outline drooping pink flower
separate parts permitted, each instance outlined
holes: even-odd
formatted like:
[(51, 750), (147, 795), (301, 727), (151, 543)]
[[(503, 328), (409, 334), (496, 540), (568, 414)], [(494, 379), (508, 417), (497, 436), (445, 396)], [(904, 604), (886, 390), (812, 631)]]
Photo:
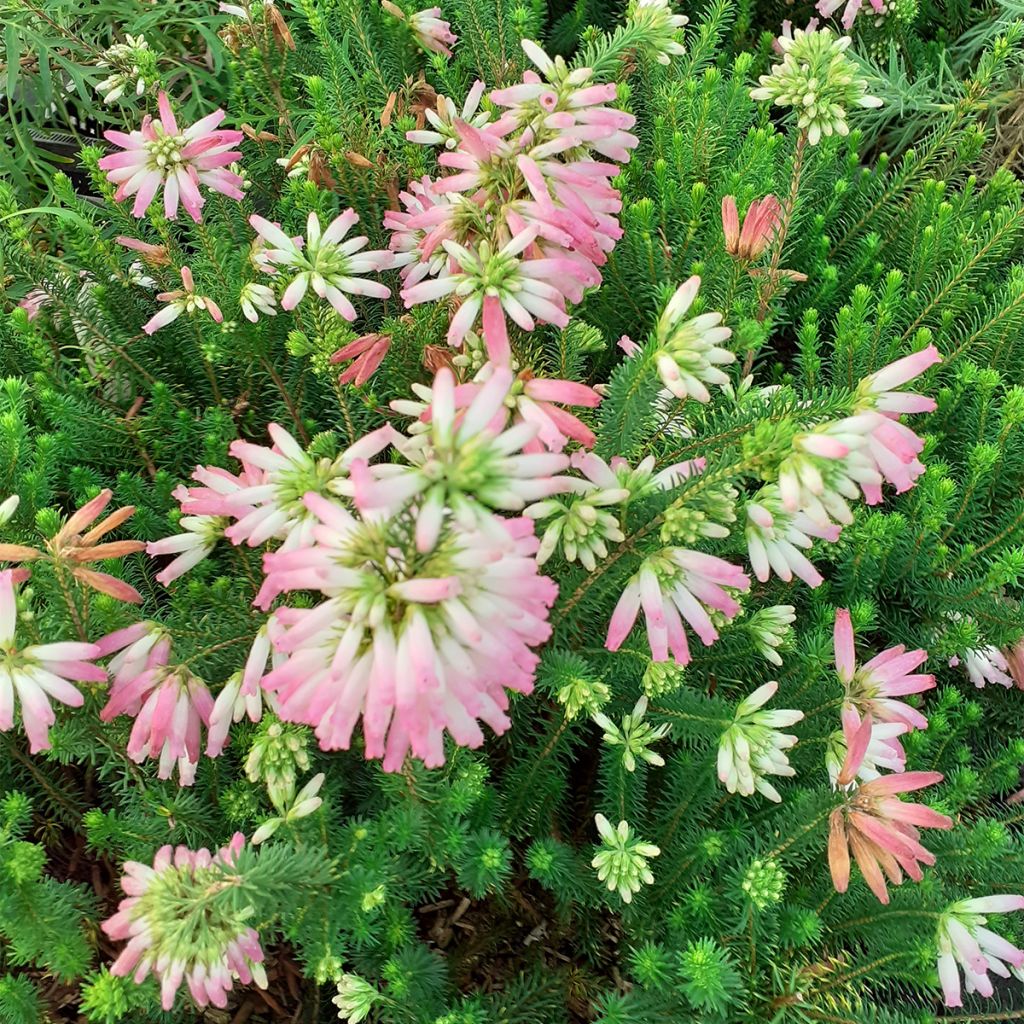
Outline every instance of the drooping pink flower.
[(829, 864), (834, 886), (839, 893), (845, 892), (849, 886), (851, 853), (870, 889), (883, 904), (890, 902), (885, 877), (894, 885), (901, 884), (904, 872), (916, 882), (924, 876), (920, 866), (935, 864), (935, 857), (920, 842), (920, 827), (950, 829), (953, 821), (925, 805), (900, 801), (898, 794), (917, 790), (940, 782), (944, 776), (937, 772), (907, 772), (885, 776), (863, 784), (847, 793), (843, 805), (831, 812), (828, 850)]
[(314, 726), (323, 749), (348, 749), (355, 725), (361, 717), (367, 757), (383, 757), (385, 771), (399, 770), (409, 752), (432, 768), (444, 762), (443, 735), (447, 731), (458, 744), (474, 747), (483, 742), (480, 720), (499, 733), (508, 728), (506, 689), (530, 693), (538, 657), (531, 649), (551, 635), (546, 616), (557, 591), (553, 583), (538, 573), (532, 522), (487, 515), (487, 522), (465, 528), (454, 525), (443, 542), (412, 561), (402, 556), (401, 519), (354, 516), (339, 504), (309, 493), (305, 501), (318, 520), (312, 546), (265, 555), (266, 569), (276, 591), (318, 589), (328, 600), (313, 609), (280, 609), (276, 615), (283, 629), (273, 644), (288, 659), (265, 676), (262, 686), (278, 695), (281, 717)]
[(987, 927), (987, 914), (1024, 911), (1024, 895), (995, 895), (967, 899), (952, 903), (941, 915), (937, 931), (937, 969), (947, 1007), (962, 1007), (961, 986), (959, 972), (963, 971), (967, 992), (990, 998), (994, 990), (988, 971), (1006, 979), (1013, 975), (1024, 982), (1024, 951)]
[(719, 635), (712, 622), (708, 609), (720, 612), (729, 620), (739, 612), (740, 606), (725, 588), (743, 591), (749, 590), (749, 578), (737, 567), (718, 557), (682, 548), (667, 548), (644, 559), (639, 570), (626, 585), (610, 620), (605, 646), (612, 651), (619, 649), (631, 630), (642, 607), (653, 661), (667, 661), (670, 650), (677, 664), (684, 665), (691, 660), (683, 620), (695, 631), (706, 647), (712, 645)]
[(339, 315), (350, 322), (356, 319), (356, 311), (346, 294), (388, 298), (391, 290), (378, 282), (368, 280), (360, 276), (372, 271), (377, 272), (393, 267), (394, 257), (391, 252), (382, 250), (363, 251), (368, 241), (366, 235), (344, 240), (347, 233), (360, 219), (351, 208), (336, 216), (323, 231), (317, 215), (313, 210), (308, 214), (305, 238), (293, 239), (273, 223), (257, 215), (248, 218), (251, 225), (270, 247), (263, 254), (265, 260), (289, 271), (293, 276), (281, 297), (281, 308), (289, 312), (296, 307), (311, 287), (315, 294), (328, 301)]
[(171, 641), (154, 623), (144, 622), (105, 637), (98, 645), (102, 656), (119, 650), (122, 657), (111, 662), (114, 675), (108, 702), (99, 715), (105, 721), (110, 721), (124, 713), (135, 717), (127, 748), (130, 757), (139, 763), (149, 757), (159, 758), (158, 778), (168, 779), (177, 766), (180, 786), (193, 784), (201, 752), (201, 728), (208, 725), (214, 701), (205, 684), (184, 665), (167, 665)]
[(235, 980), (265, 988), (267, 983), (258, 933), (250, 926), (249, 911), (232, 903), (230, 890), (244, 882), (237, 869), (246, 838), (236, 832), (229, 845), (212, 854), (205, 848), (193, 851), (183, 846), (164, 846), (157, 852), (152, 867), (135, 861), (125, 862), (121, 885), (125, 895), (114, 915), (102, 923), (103, 930), (112, 940), (128, 942), (109, 970), (118, 977), (130, 976), (139, 984), (151, 973), (160, 981), (162, 1008), (171, 1011), (178, 990), (184, 980), (197, 1005), (224, 1008)]
[(31, 291), (22, 298), (18, 303), (18, 307), (24, 310), (28, 319), (30, 322), (36, 318), (42, 309), (49, 301), (49, 295), (43, 288), (36, 288)]
[(391, 343), (391, 336), (377, 333), (371, 333), (360, 337), (332, 354), (329, 361), (334, 364), (350, 360), (350, 364), (339, 376), (339, 384), (351, 383), (361, 387), (374, 374), (387, 354)]
[(864, 715), (870, 714), (876, 722), (903, 722), (910, 728), (922, 729), (927, 727), (927, 720), (919, 711), (897, 698), (931, 689), (935, 686), (934, 676), (927, 674), (914, 674), (913, 670), (927, 661), (928, 653), (922, 650), (907, 651), (904, 645), (895, 646), (877, 655), (861, 667), (857, 667), (854, 643), (854, 635), (849, 610), (837, 608), (834, 629), (835, 662), (838, 675), (846, 690), (846, 701)]
[(99, 166), (118, 187), (114, 199), (119, 202), (134, 195), (133, 216), (143, 217), (162, 186), (164, 191), (164, 212), (168, 219), (175, 219), (180, 201), (194, 221), (199, 223), (205, 199), (199, 189), (200, 184), (236, 200), (243, 198), (241, 177), (227, 169), (227, 165), (239, 159), (242, 152), (232, 149), (243, 139), (240, 131), (216, 130), (226, 114), (219, 109), (187, 128), (179, 128), (166, 93), (160, 92), (158, 98), (159, 116), (155, 121), (147, 114), (140, 129), (129, 132), (105, 131), (105, 138), (124, 151), (100, 158)]
[(728, 195), (722, 199), (722, 220), (726, 251), (738, 260), (751, 261), (761, 256), (775, 236), (781, 221), (781, 206), (774, 195), (769, 194), (762, 199), (751, 202), (744, 217), (741, 230), (734, 196)]
[(269, 664), (275, 668), (287, 659), (273, 647), (273, 638), (281, 632), (277, 619), (272, 615), (256, 633), (243, 669), (228, 680), (217, 697), (211, 714), (207, 738), (207, 757), (218, 757), (227, 743), (230, 726), (247, 716), (253, 723), (261, 720), (264, 701), (276, 712), (280, 711), (273, 693), (263, 691), (260, 684)]
[(899, 359), (864, 378), (859, 383), (856, 404), (858, 411), (868, 408), (876, 410), (886, 416), (896, 416), (906, 413), (921, 413), (933, 411), (937, 405), (932, 398), (909, 392), (902, 392), (895, 390), (918, 376), (932, 366), (942, 361), (942, 357), (933, 344), (913, 354)]
[(862, 719), (853, 705), (846, 705), (842, 712), (842, 732), (830, 739), (825, 761), (834, 787), (847, 787), (856, 780), (867, 782), (880, 777), (880, 767), (895, 772), (904, 772), (906, 756), (899, 738), (909, 730), (909, 726), (902, 722), (876, 723), (869, 712)]
[(449, 22), (440, 19), (441, 9), (437, 6), (413, 13), (408, 19), (409, 25), (421, 46), (428, 51), (440, 53), (448, 57), (452, 56), (451, 47), (457, 43), (457, 37), (451, 31)]
[(148, 243), (141, 240), (126, 236), (119, 236), (114, 239), (118, 244), (140, 253), (144, 262), (153, 267), (169, 265), (171, 261), (166, 245)]
[(0, 572), (0, 652), (4, 657), (0, 669), (0, 733), (12, 730), (16, 703), (20, 705), (21, 717), (31, 754), (50, 748), (49, 727), (57, 721), (50, 700), (72, 707), (81, 707), (85, 699), (71, 681), (99, 683), (106, 682), (106, 671), (91, 663), (101, 654), (96, 644), (69, 641), (19, 647), (16, 636), (17, 610), (15, 583), (21, 574), (20, 570), (6, 569)]
[(161, 328), (173, 322), (183, 313), (191, 315), (197, 310), (205, 310), (216, 323), (223, 322), (223, 315), (213, 298), (196, 294), (194, 280), (189, 267), (185, 266), (179, 268), (184, 288), (168, 292), (160, 293), (156, 296), (158, 300), (167, 304), (142, 327), (145, 333), (151, 335)]

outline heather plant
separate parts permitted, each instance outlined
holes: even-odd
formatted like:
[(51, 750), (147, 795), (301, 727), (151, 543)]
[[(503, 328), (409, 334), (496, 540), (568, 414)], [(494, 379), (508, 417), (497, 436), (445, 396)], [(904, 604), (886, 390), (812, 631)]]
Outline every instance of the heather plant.
[[(721, 0), (684, 13), (663, 0), (616, 5), (452, 1), (446, 8), (309, 0), (281, 10), (269, 2), (220, 5), (227, 72), (212, 91), (185, 89), (159, 49), (128, 36), (94, 64), (120, 121), (80, 154), (81, 176), (49, 175), (45, 203), (32, 201), (19, 175), (0, 185), (0, 245), (7, 305), (0, 323), (0, 1022), (374, 1021), (386, 1024), (1009, 1021), (1024, 1018), (1024, 735), (1024, 496), (1024, 194), (1011, 166), (992, 167), (1024, 25), (1002, 15), (963, 17), (985, 42), (929, 106), (900, 107), (859, 26), (909, 17), (901, 6), (819, 4), (814, 25), (767, 25), (777, 47), (751, 39), (753, 8)], [(902, 140), (893, 157), (877, 148), (894, 131)]]

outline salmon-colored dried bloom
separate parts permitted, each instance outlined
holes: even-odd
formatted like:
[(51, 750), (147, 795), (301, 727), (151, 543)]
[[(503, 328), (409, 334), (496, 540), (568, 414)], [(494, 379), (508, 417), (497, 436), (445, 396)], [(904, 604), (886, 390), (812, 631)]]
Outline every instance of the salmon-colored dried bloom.
[(731, 194), (722, 199), (722, 220), (726, 251), (735, 258), (746, 261), (754, 260), (761, 256), (774, 238), (781, 221), (781, 206), (774, 195), (769, 194), (762, 199), (751, 202), (744, 217), (741, 230), (735, 199)]

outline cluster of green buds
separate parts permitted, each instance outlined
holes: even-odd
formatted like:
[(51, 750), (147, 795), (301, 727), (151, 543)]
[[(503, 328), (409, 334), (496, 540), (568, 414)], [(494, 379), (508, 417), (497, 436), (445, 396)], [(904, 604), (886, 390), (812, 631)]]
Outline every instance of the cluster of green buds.
[(852, 41), (848, 36), (836, 38), (828, 28), (809, 32), (797, 29), (791, 38), (782, 37), (777, 41), (783, 52), (783, 60), (773, 66), (770, 74), (759, 76), (760, 86), (750, 92), (751, 99), (770, 101), (781, 107), (792, 107), (798, 114), (798, 127), (807, 132), (807, 141), (815, 146), (823, 136), (848, 135), (847, 110), (856, 107), (880, 107), (882, 100), (867, 93), (867, 82), (854, 62), (845, 53)]
[(107, 48), (97, 62), (97, 66), (110, 69), (112, 73), (95, 87), (105, 104), (115, 103), (129, 92), (140, 98), (150, 85), (158, 81), (156, 66), (156, 56), (149, 49), (144, 35), (133, 36), (128, 34), (124, 43), (118, 43)]
[(749, 617), (746, 622), (746, 627), (753, 638), (755, 647), (760, 655), (775, 666), (782, 666), (782, 659), (778, 651), (788, 641), (792, 634), (792, 624), (796, 618), (794, 605), (780, 605), (760, 609)]
[(669, 65), (672, 57), (684, 54), (686, 49), (678, 39), (679, 32), (690, 22), (685, 15), (674, 14), (667, 0), (636, 0), (630, 6), (627, 17), (627, 23), (630, 28), (641, 29), (644, 33), (644, 43), (662, 65)]
[(644, 696), (639, 699), (631, 712), (623, 716), (621, 726), (617, 726), (605, 714), (597, 713), (592, 716), (594, 722), (604, 730), (603, 740), (610, 745), (622, 747), (622, 764), (628, 772), (634, 772), (638, 758), (650, 765), (659, 766), (665, 765), (664, 759), (658, 754), (648, 748), (669, 733), (671, 727), (666, 724), (654, 726), (644, 721), (648, 705), (648, 698)]
[(537, 563), (542, 566), (559, 547), (564, 558), (569, 562), (578, 561), (590, 571), (594, 571), (598, 560), (608, 556), (607, 542), (620, 543), (625, 539), (617, 513), (607, 511), (608, 506), (619, 504), (630, 496), (628, 490), (598, 488), (567, 503), (551, 498), (531, 505), (523, 512), (527, 517), (539, 521), (548, 521), (537, 555)]
[(272, 806), (283, 814), (295, 804), (296, 784), (299, 773), (309, 770), (310, 762), (307, 746), (307, 729), (286, 725), (270, 716), (265, 716), (258, 733), (252, 744), (245, 766), (246, 775), (252, 783), (265, 783)]
[(707, 487), (692, 499), (680, 504), (672, 505), (664, 511), (660, 538), (667, 543), (674, 543), (689, 547), (696, 545), (701, 538), (723, 539), (730, 534), (729, 524), (736, 522), (736, 504), (739, 492), (727, 482), (717, 486)]
[(644, 884), (653, 884), (654, 877), (646, 861), (660, 854), (660, 849), (652, 844), (634, 838), (630, 827), (624, 819), (615, 828), (602, 814), (597, 814), (594, 819), (603, 845), (590, 863), (597, 871), (599, 881), (605, 883), (609, 891), (617, 891), (624, 903), (631, 903), (634, 893), (639, 892)]
[(652, 660), (645, 670), (641, 680), (641, 686), (645, 694), (649, 697), (658, 697), (674, 692), (684, 686), (685, 668), (671, 658), (665, 661), (657, 662)]
[(761, 911), (780, 902), (785, 889), (786, 881), (785, 873), (778, 863), (772, 859), (765, 860), (755, 859), (748, 867), (741, 883), (741, 888), (754, 906)]
[(573, 720), (583, 712), (593, 716), (610, 698), (610, 689), (603, 681), (575, 674), (561, 686), (556, 695), (559, 702), (565, 709), (566, 718)]

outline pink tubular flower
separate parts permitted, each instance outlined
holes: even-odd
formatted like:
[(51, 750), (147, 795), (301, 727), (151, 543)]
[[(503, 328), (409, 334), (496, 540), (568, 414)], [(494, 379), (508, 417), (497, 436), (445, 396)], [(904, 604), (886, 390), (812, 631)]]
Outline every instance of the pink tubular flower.
[[(787, 40), (792, 41), (793, 37), (793, 28), (791, 20), (787, 19), (782, 22), (780, 36), (772, 40), (772, 48), (776, 53), (781, 54), (785, 52), (780, 40)], [(819, 19), (812, 17), (803, 31), (809, 33), (816, 31), (819, 24)]]
[(7, 732), (13, 727), (15, 700), (20, 704), (22, 724), (28, 739), (31, 754), (49, 748), (49, 727), (57, 721), (50, 700), (72, 707), (81, 707), (85, 700), (71, 681), (101, 683), (106, 681), (106, 672), (91, 662), (101, 654), (96, 644), (77, 642), (62, 642), (18, 647), (16, 640), (17, 608), (14, 585), (20, 570), (0, 570), (0, 651), (3, 655), (3, 663), (0, 667), (0, 732)]
[(487, 522), (468, 528), (453, 526), (442, 543), (410, 558), (407, 528), (400, 517), (357, 518), (340, 505), (309, 493), (305, 501), (318, 520), (312, 546), (264, 556), (274, 591), (319, 589), (328, 599), (313, 609), (280, 609), (276, 615), (283, 629), (273, 644), (288, 659), (264, 677), (263, 687), (277, 694), (282, 718), (314, 726), (323, 749), (348, 749), (355, 724), (361, 717), (367, 757), (382, 757), (385, 771), (398, 771), (409, 752), (432, 768), (444, 763), (444, 731), (460, 745), (475, 747), (484, 741), (478, 719), (500, 734), (508, 727), (506, 689), (530, 693), (538, 657), (531, 649), (549, 638), (548, 612), (557, 591), (553, 582), (538, 574), (532, 522), (487, 515)]
[(245, 883), (238, 871), (239, 855), (244, 851), (245, 837), (236, 832), (229, 845), (212, 854), (205, 848), (193, 851), (183, 846), (164, 846), (157, 852), (152, 867), (135, 861), (125, 862), (121, 885), (125, 895), (115, 914), (101, 925), (111, 940), (127, 940), (127, 944), (109, 970), (118, 977), (131, 976), (138, 985), (151, 973), (160, 981), (162, 1008), (171, 1011), (178, 989), (184, 981), (197, 1005), (224, 1008), (235, 979), (265, 988), (267, 983), (258, 933), (247, 922), (249, 911), (235, 909), (232, 890)]
[(390, 335), (371, 333), (360, 337), (332, 354), (329, 361), (334, 364), (350, 360), (350, 364), (339, 376), (339, 384), (351, 383), (361, 387), (374, 374), (387, 354), (392, 340)]
[(145, 333), (151, 335), (161, 328), (173, 322), (183, 313), (191, 315), (197, 310), (205, 310), (217, 324), (223, 322), (223, 315), (214, 299), (196, 294), (194, 280), (189, 267), (184, 266), (179, 269), (184, 287), (170, 292), (159, 293), (156, 298), (168, 304), (151, 318), (142, 328)]
[(152, 266), (158, 266), (169, 265), (171, 261), (166, 246), (148, 243), (141, 240), (126, 236), (116, 236), (115, 241), (124, 247), (140, 253), (144, 262)]
[(741, 230), (734, 196), (725, 196), (722, 201), (722, 220), (726, 251), (735, 258), (745, 261), (755, 260), (763, 253), (773, 239), (781, 221), (781, 206), (774, 195), (769, 194), (762, 199), (751, 202), (745, 215)]
[(854, 707), (847, 705), (842, 711), (842, 732), (838, 734), (838, 743), (832, 738), (826, 754), (826, 762), (833, 786), (845, 788), (857, 780), (867, 782), (880, 777), (879, 767), (898, 773), (904, 771), (906, 755), (898, 738), (910, 729), (905, 723), (875, 723), (869, 713), (862, 720)]
[(1024, 982), (1024, 952), (995, 932), (986, 927), (988, 914), (1024, 911), (1024, 895), (996, 895), (962, 900), (950, 905), (942, 914), (937, 929), (937, 968), (947, 1008), (962, 1006), (959, 970), (963, 971), (968, 994), (977, 993), (986, 998), (991, 997), (994, 991), (989, 971), (1005, 979), (1012, 975)]
[(440, 53), (448, 57), (453, 56), (450, 47), (457, 43), (457, 37), (451, 32), (449, 22), (440, 19), (441, 11), (440, 7), (433, 7), (411, 14), (408, 19), (410, 27), (421, 46), (428, 51)]
[(865, 715), (870, 714), (876, 722), (902, 722), (912, 729), (927, 728), (927, 721), (921, 713), (904, 702), (895, 698), (925, 691), (935, 686), (934, 676), (927, 674), (912, 674), (914, 669), (926, 662), (929, 653), (923, 650), (907, 651), (904, 645), (893, 647), (876, 656), (861, 667), (857, 667), (854, 645), (854, 635), (849, 610), (837, 608), (834, 631), (835, 661), (838, 675), (846, 690), (846, 701)]
[(236, 200), (243, 198), (241, 177), (227, 169), (227, 165), (241, 158), (241, 152), (233, 149), (242, 139), (241, 131), (215, 130), (227, 114), (219, 109), (184, 130), (179, 129), (166, 93), (160, 92), (158, 98), (160, 118), (145, 117), (140, 130), (130, 132), (106, 131), (104, 137), (124, 151), (100, 158), (99, 167), (107, 172), (108, 180), (117, 185), (115, 200), (119, 202), (134, 195), (133, 217), (143, 217), (162, 185), (164, 192), (164, 210), (167, 218), (175, 219), (180, 201), (194, 221), (199, 222), (205, 200), (199, 189), (200, 184)]
[(929, 346), (909, 356), (903, 357), (862, 379), (858, 387), (857, 410), (861, 411), (866, 408), (874, 409), (886, 416), (896, 416), (906, 413), (920, 413), (933, 411), (937, 405), (933, 399), (917, 394), (894, 390), (916, 377), (932, 366), (942, 361), (942, 357), (934, 345)]
[(618, 650), (631, 630), (642, 607), (644, 611), (652, 661), (667, 661), (670, 650), (677, 664), (684, 665), (691, 661), (683, 620), (696, 632), (705, 646), (710, 646), (719, 637), (707, 609), (713, 609), (731, 620), (741, 607), (724, 588), (745, 591), (749, 588), (749, 578), (735, 566), (714, 556), (681, 548), (667, 548), (644, 559), (639, 570), (626, 585), (610, 620), (605, 646), (612, 651)]
[(370, 281), (358, 276), (371, 271), (381, 271), (393, 267), (394, 257), (390, 251), (363, 251), (368, 241), (366, 235), (344, 240), (347, 233), (360, 219), (351, 208), (333, 219), (326, 229), (322, 230), (317, 213), (308, 213), (306, 237), (291, 238), (272, 222), (253, 214), (248, 221), (270, 247), (262, 255), (266, 262), (288, 269), (294, 275), (281, 296), (281, 308), (289, 312), (296, 307), (311, 286), (316, 295), (328, 301), (339, 315), (351, 322), (356, 318), (356, 310), (345, 294), (364, 295), (380, 298), (390, 297), (390, 289), (376, 281)]
[(169, 779), (177, 765), (180, 785), (187, 786), (193, 783), (201, 752), (200, 738), (201, 728), (209, 723), (213, 700), (205, 684), (184, 666), (167, 666), (171, 641), (155, 623), (143, 622), (104, 637), (98, 644), (99, 656), (122, 652), (110, 662), (114, 676), (107, 705), (100, 712), (101, 720), (110, 721), (122, 713), (136, 716), (126, 752), (138, 763), (149, 757), (159, 757), (159, 779)]
[[(849, 886), (851, 853), (870, 889), (883, 904), (890, 902), (885, 877), (894, 885), (901, 884), (904, 872), (917, 882), (923, 877), (920, 864), (933, 865), (936, 859), (919, 841), (919, 827), (950, 829), (952, 820), (922, 804), (902, 802), (896, 794), (914, 791), (942, 781), (943, 776), (937, 772), (908, 772), (879, 778), (861, 785), (847, 794), (843, 805), (831, 812), (828, 855), (833, 884), (838, 892), (844, 893)], [(855, 773), (859, 766), (851, 765), (849, 769)]]

